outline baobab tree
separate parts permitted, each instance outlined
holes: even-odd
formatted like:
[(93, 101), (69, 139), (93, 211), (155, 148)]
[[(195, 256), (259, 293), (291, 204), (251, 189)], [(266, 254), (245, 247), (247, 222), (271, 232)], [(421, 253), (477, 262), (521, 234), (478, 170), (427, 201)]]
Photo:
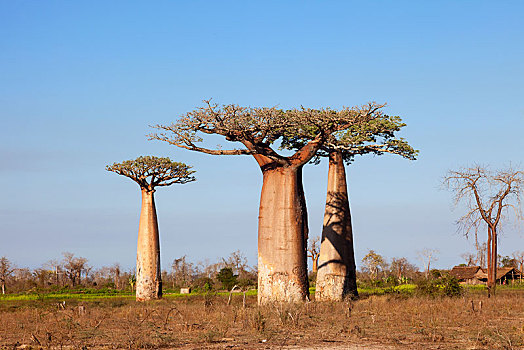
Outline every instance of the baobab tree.
[(142, 204), (139, 224), (136, 267), (136, 301), (142, 301), (162, 298), (162, 287), (160, 263), (160, 247), (157, 217), (154, 196), (155, 188), (161, 186), (168, 186), (174, 184), (183, 184), (196, 180), (192, 175), (194, 171), (186, 164), (172, 161), (168, 158), (162, 158), (151, 156), (143, 156), (133, 160), (129, 160), (111, 165), (106, 167), (106, 170), (128, 177), (140, 185), (142, 196)]
[(309, 241), (307, 252), (308, 252), (308, 258), (309, 256), (312, 260), (312, 271), (313, 273), (317, 273), (318, 267), (318, 261), (320, 254), (320, 248), (319, 244), (320, 238), (317, 236)]
[(449, 171), (443, 181), (444, 185), (455, 194), (455, 204), (464, 201), (468, 212), (458, 220), (459, 227), (467, 237), (470, 232), (474, 232), (476, 243), (479, 228), (487, 228), (487, 281), (488, 297), (495, 294), (496, 281), (498, 233), (502, 222), (506, 215), (513, 213), (518, 219), (522, 218), (521, 201), (521, 195), (524, 184), (524, 172), (511, 169), (492, 171), (480, 165), (455, 171)]
[[(352, 226), (344, 162), (349, 164), (354, 160), (355, 156), (367, 154), (381, 155), (386, 153), (399, 155), (405, 158), (415, 160), (418, 152), (411, 147), (403, 138), (396, 137), (395, 133), (405, 126), (400, 117), (383, 114), (381, 110), (377, 110), (367, 122), (353, 125), (341, 132), (331, 134), (317, 152), (314, 163), (318, 163), (321, 157), (328, 157), (329, 163), (327, 193), (316, 285), (316, 300), (342, 300), (347, 297), (357, 297), (356, 272)], [(316, 129), (310, 129), (310, 133), (307, 138), (301, 139), (295, 136), (287, 137), (284, 141), (284, 146), (293, 149), (299, 148), (306, 142), (314, 137)]]
[[(283, 111), (276, 108), (250, 108), (233, 105), (218, 106), (205, 100), (205, 106), (185, 114), (175, 123), (169, 126), (159, 125), (154, 126), (160, 132), (150, 135), (151, 139), (161, 140), (182, 148), (214, 155), (252, 155), (259, 165), (263, 175), (263, 181), (259, 211), (258, 240), (258, 304), (274, 301), (302, 301), (309, 297), (306, 254), (307, 228), (307, 214), (302, 182), (302, 166), (310, 161), (331, 134), (346, 129), (351, 126), (371, 119), (381, 106), (374, 103), (370, 103), (361, 107), (345, 108), (338, 111), (330, 109), (315, 110), (304, 108)], [(287, 156), (277, 153), (273, 144), (287, 134), (301, 138), (313, 128), (316, 130), (315, 135), (292, 155)], [(212, 149), (197, 145), (203, 140), (202, 135), (214, 134), (224, 136), (227, 141), (242, 143), (242, 148), (224, 149), (219, 147)]]

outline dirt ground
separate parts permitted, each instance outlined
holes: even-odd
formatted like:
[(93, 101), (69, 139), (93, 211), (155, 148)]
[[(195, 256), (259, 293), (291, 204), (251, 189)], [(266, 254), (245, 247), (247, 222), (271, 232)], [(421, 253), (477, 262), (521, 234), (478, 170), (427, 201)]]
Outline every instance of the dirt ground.
[(244, 308), (241, 295), (235, 295), (229, 306), (226, 297), (209, 295), (184, 298), (166, 298), (158, 302), (137, 303), (130, 299), (68, 300), (64, 307), (58, 300), (24, 301), (0, 301), (0, 349), (248, 349), (360, 349), (379, 350), (402, 349), (483, 349), (487, 350), (506, 349), (524, 349), (524, 294), (520, 291), (512, 292), (508, 291), (490, 299), (480, 294), (469, 294), (456, 298), (409, 297), (398, 295), (372, 296), (355, 302), (287, 304), (275, 304), (262, 307), (256, 306), (256, 298), (250, 296)]

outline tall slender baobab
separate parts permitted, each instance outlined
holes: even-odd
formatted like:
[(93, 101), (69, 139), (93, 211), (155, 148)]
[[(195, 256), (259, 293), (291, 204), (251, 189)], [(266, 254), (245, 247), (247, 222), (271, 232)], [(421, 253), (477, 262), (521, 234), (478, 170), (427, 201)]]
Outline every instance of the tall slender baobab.
[(509, 211), (513, 211), (517, 218), (522, 218), (521, 201), (521, 194), (524, 188), (524, 172), (510, 169), (492, 172), (485, 167), (476, 166), (456, 171), (449, 171), (444, 180), (444, 185), (455, 193), (455, 205), (464, 200), (467, 208), (467, 213), (458, 220), (459, 226), (464, 232), (466, 236), (474, 230), (476, 241), (479, 227), (487, 227), (487, 282), (488, 296), (495, 295), (497, 260), (497, 248), (498, 234), (501, 222)]
[(313, 273), (317, 273), (318, 267), (318, 261), (320, 254), (320, 247), (319, 245), (320, 237), (317, 236), (310, 240), (308, 246), (308, 250), (307, 248), (308, 255), (312, 260), (312, 271)]
[[(217, 106), (205, 100), (205, 106), (188, 113), (170, 126), (159, 125), (155, 126), (161, 133), (150, 135), (152, 139), (161, 140), (182, 148), (214, 155), (252, 155), (260, 166), (263, 176), (263, 181), (259, 211), (258, 242), (258, 302), (261, 304), (273, 301), (298, 301), (305, 300), (309, 294), (308, 288), (306, 250), (307, 232), (307, 215), (302, 183), (302, 168), (316, 153), (330, 134), (368, 120), (381, 108), (374, 102), (359, 108), (345, 108), (339, 111), (329, 109), (315, 110), (303, 108), (285, 111), (274, 108), (248, 108), (235, 105)], [(283, 156), (275, 151), (272, 145), (286, 133), (292, 133), (298, 137), (311, 128), (316, 128), (315, 136), (301, 147), (291, 156)], [(240, 143), (244, 146), (239, 149), (209, 149), (197, 145), (205, 134), (215, 134), (224, 136), (226, 140)]]
[[(386, 115), (377, 111), (368, 122), (356, 124), (341, 132), (331, 134), (317, 152), (317, 157), (329, 157), (328, 181), (326, 202), (316, 284), (315, 300), (341, 300), (347, 297), (357, 297), (356, 272), (354, 253), (353, 236), (344, 162), (351, 163), (355, 156), (371, 153), (381, 155), (385, 153), (396, 154), (408, 159), (415, 159), (418, 152), (411, 147), (404, 139), (395, 137), (395, 133), (405, 126), (400, 117)], [(287, 137), (284, 142), (284, 146), (293, 149), (299, 147), (313, 137), (315, 130), (311, 128), (309, 137), (305, 139), (300, 139), (295, 136)], [(320, 158), (315, 158), (317, 164)]]
[(135, 159), (113, 164), (105, 169), (127, 177), (140, 184), (142, 196), (142, 204), (139, 225), (136, 267), (136, 301), (142, 301), (162, 298), (162, 287), (160, 263), (160, 244), (156, 210), (154, 198), (155, 187), (162, 186), (168, 186), (175, 183), (184, 184), (195, 180), (191, 167), (185, 164), (172, 161), (168, 158), (160, 158), (152, 156), (146, 156)]

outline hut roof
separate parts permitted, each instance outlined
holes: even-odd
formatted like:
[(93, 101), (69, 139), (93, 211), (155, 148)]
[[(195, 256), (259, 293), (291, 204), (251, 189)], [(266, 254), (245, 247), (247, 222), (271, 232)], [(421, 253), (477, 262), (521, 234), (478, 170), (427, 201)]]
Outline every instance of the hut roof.
[(448, 273), (452, 276), (458, 279), (459, 280), (471, 279), (477, 277), (476, 274), (481, 270), (480, 266), (456, 266), (452, 268), (452, 270)]
[(503, 267), (501, 268), (497, 268), (497, 279), (501, 278), (508, 274), (513, 274), (517, 276), (519, 276), (522, 274), (519, 270), (514, 267)]
[[(504, 267), (500, 268), (497, 268), (496, 276), (498, 280), (502, 278), (507, 275), (512, 275), (516, 277), (520, 277), (522, 274), (519, 270), (513, 267)], [(481, 271), (478, 275), (478, 278), (482, 280), (487, 280), (487, 269), (481, 269)]]

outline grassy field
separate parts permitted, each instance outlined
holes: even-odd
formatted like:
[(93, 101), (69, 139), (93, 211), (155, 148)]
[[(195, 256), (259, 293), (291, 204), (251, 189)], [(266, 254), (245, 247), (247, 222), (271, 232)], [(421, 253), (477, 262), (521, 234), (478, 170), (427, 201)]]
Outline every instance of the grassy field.
[(278, 304), (257, 307), (255, 291), (250, 292), (244, 308), (241, 294), (235, 294), (230, 305), (226, 304), (229, 296), (218, 294), (193, 295), (167, 294), (163, 301), (136, 303), (132, 295), (108, 294), (101, 297), (93, 293), (65, 293), (30, 299), (30, 295), (0, 297), (0, 349), (29, 348), (113, 349), (118, 348), (173, 348), (194, 349), (209, 348), (254, 349), (279, 348), (288, 346), (328, 348), (358, 344), (372, 347), (378, 344), (400, 349), (524, 349), (524, 293), (522, 289), (500, 288), (496, 298), (487, 299), (484, 293), (477, 289), (467, 290), (463, 296), (455, 298), (432, 298), (417, 296), (409, 292), (378, 291), (378, 295), (370, 295), (369, 290), (361, 290), (362, 298), (355, 302), (326, 303), (312, 302), (294, 305)]
[[(122, 291), (111, 289), (97, 289), (83, 288), (81, 289), (65, 289), (57, 291), (31, 291), (24, 293), (0, 295), (0, 302), (5, 301), (21, 301), (26, 300), (30, 301), (43, 300), (67, 300), (72, 299), (83, 300), (100, 299), (123, 298), (134, 299), (134, 293), (130, 291)], [(410, 295), (414, 294), (417, 286), (414, 284), (405, 284), (391, 287), (374, 287), (358, 288), (359, 294), (364, 297), (391, 294), (405, 294)], [(189, 295), (168, 290), (164, 292), (164, 298), (174, 298), (198, 296), (209, 294), (204, 292), (200, 293), (194, 292)], [(498, 286), (496, 290), (504, 291), (519, 290), (524, 293), (524, 284), (513, 286)], [(465, 288), (467, 292), (475, 292), (482, 293), (487, 289), (484, 285), (472, 285)], [(252, 289), (246, 292), (246, 296), (256, 296), (256, 290)], [(211, 293), (216, 295), (227, 296), (230, 294), (225, 291)], [(310, 288), (310, 294), (314, 296), (315, 288)]]

